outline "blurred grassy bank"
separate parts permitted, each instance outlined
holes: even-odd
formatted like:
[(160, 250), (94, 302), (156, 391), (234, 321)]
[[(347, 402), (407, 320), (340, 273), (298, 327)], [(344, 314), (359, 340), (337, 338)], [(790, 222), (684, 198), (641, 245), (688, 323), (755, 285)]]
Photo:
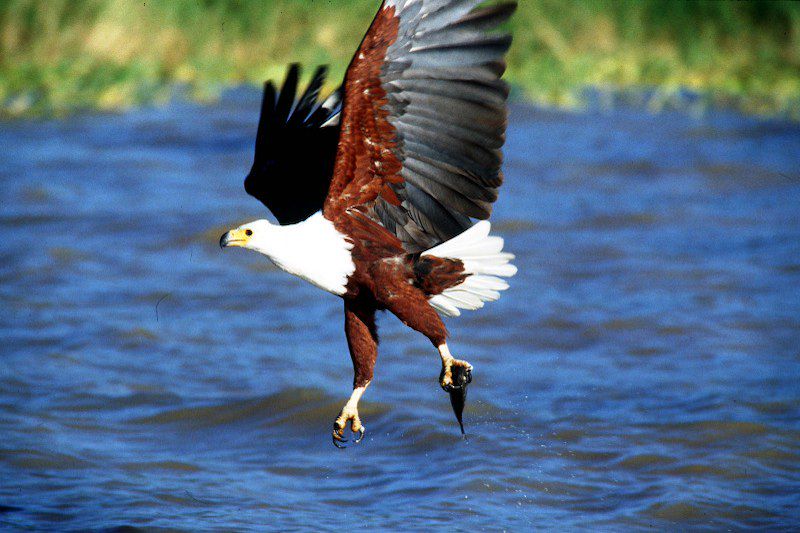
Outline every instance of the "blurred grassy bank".
[[(169, 98), (175, 86), (187, 87), (193, 97), (212, 100), (224, 87), (244, 83), (259, 84), (266, 78), (282, 77), (286, 63), (300, 61), (309, 65), (329, 62), (338, 81), (380, 2), (361, 0), (0, 0), (0, 115), (61, 115), (77, 109), (116, 109)], [(588, 87), (609, 93), (626, 92), (648, 94), (648, 101), (655, 107), (680, 101), (687, 91), (701, 95), (701, 101), (733, 106), (751, 113), (788, 115), (800, 121), (800, 2), (782, 1), (769, 2), (548, 0), (523, 0), (511, 25), (516, 40), (509, 56), (509, 80), (530, 99), (543, 104), (578, 106)]]

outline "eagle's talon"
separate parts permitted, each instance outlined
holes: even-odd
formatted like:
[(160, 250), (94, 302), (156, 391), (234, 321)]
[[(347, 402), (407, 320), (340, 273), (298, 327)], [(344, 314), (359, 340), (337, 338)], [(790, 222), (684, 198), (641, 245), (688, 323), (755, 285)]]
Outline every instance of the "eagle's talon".
[(472, 365), (465, 361), (453, 359), (443, 361), (442, 370), (440, 376), (440, 385), (444, 391), (450, 394), (467, 386), (472, 380)]
[(342, 449), (346, 448), (349, 441), (344, 435), (349, 420), (350, 422), (350, 430), (353, 436), (352, 444), (359, 444), (362, 440), (365, 433), (365, 428), (361, 423), (357, 410), (351, 411), (346, 407), (339, 416), (334, 423), (334, 428), (332, 434), (333, 444), (338, 448)]

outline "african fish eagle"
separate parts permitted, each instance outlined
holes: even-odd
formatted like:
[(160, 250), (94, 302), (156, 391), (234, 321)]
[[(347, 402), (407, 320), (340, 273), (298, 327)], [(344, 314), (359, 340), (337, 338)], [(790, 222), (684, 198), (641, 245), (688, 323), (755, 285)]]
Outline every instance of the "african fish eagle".
[(245, 181), (245, 190), (268, 207), (280, 225), (259, 219), (225, 233), (219, 245), (242, 247), (262, 253), (280, 268), (344, 299), (345, 332), (354, 368), (354, 391), (335, 420), (332, 436), (335, 445), (342, 447), (348, 422), (355, 442), (360, 442), (366, 432), (358, 413), (358, 402), (373, 378), (378, 342), (375, 313), (388, 309), (406, 325), (428, 337), (441, 355), (440, 385), (448, 394), (463, 434), (462, 413), (473, 366), (452, 356), (447, 344), (448, 333), (440, 316), (459, 316), (461, 309), (475, 310), (498, 298), (516, 271), (500, 237), (490, 236), (489, 217), (503, 179), (501, 167), (507, 117), (508, 86), (501, 80), (511, 36), (493, 31), (510, 17), (516, 6), (513, 1), (481, 7), (482, 0), (384, 0), (346, 73), (342, 86), (324, 101), (319, 97), (326, 75), (325, 67), (318, 68), (304, 93), (296, 99), (300, 67), (292, 65), (279, 92), (270, 81), (265, 86), (252, 168)]

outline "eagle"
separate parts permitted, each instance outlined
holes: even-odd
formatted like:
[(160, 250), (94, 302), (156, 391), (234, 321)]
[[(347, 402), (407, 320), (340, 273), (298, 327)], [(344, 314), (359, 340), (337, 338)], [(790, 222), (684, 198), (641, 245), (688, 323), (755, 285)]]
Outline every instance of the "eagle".
[(347, 70), (342, 85), (327, 98), (320, 97), (327, 74), (326, 67), (319, 67), (298, 99), (299, 65), (291, 65), (279, 91), (272, 82), (265, 83), (252, 167), (244, 183), (246, 191), (270, 209), (278, 224), (259, 219), (226, 232), (220, 239), (220, 247), (242, 247), (263, 254), (277, 266), (344, 300), (344, 328), (354, 370), (352, 393), (334, 422), (332, 440), (339, 448), (362, 440), (366, 430), (358, 411), (359, 401), (373, 379), (378, 350), (376, 311), (390, 311), (406, 325), (428, 338), (441, 356), (440, 386), (448, 393), (462, 434), (464, 430), (462, 415), (473, 365), (452, 355), (442, 316), (453, 317), (498, 299), (509, 286), (505, 279), (517, 273), (512, 254), (503, 251), (504, 239), (490, 234), (489, 218), (503, 180), (501, 168), (507, 118), (508, 87), (502, 79), (511, 36), (498, 30), (517, 8), (514, 1), (484, 6), (482, 0), (384, 0)]

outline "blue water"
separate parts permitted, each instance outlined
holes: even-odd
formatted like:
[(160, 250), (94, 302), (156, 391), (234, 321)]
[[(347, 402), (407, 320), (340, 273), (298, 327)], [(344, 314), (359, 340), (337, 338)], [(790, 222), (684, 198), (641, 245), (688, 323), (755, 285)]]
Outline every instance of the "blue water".
[(250, 161), (259, 103), (257, 91), (241, 89), (209, 108), (186, 103), (116, 115), (82, 116), (60, 121), (23, 121), (0, 123), (0, 507), (0, 529), (101, 530), (122, 526), (186, 530), (407, 529), (572, 530), (798, 528), (800, 519), (800, 126), (718, 112), (698, 118), (671, 112), (655, 116), (636, 110), (568, 113), (513, 106), (507, 146), (506, 179), (493, 220), (521, 270), (500, 302), (448, 322), (455, 354), (476, 365), (465, 418), (469, 439), (461, 440), (447, 397), (438, 387), (439, 357), (426, 340), (387, 315), (380, 318), (382, 342), (375, 381), (361, 404), (367, 435), (362, 445), (341, 452), (330, 444), (330, 426), (350, 391), (352, 372), (343, 333), (341, 301), (281, 272), (253, 253), (218, 249), (221, 232), (266, 213), (241, 187)]

